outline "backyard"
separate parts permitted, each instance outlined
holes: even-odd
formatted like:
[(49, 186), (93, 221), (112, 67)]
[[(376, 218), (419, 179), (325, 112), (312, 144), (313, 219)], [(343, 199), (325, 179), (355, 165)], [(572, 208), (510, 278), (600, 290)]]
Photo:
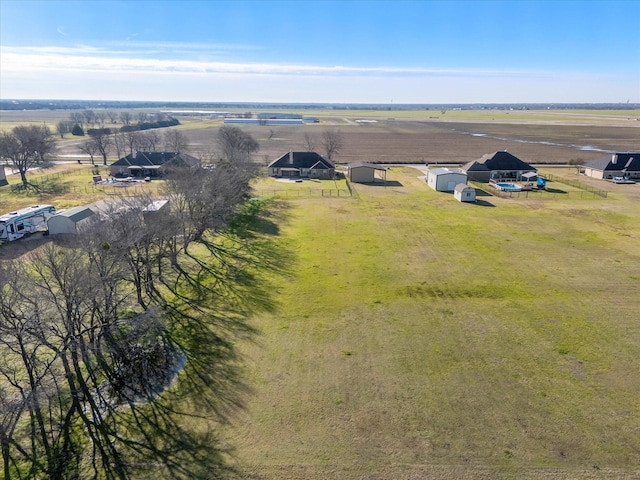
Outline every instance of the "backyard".
[[(458, 203), (451, 194), (435, 192), (418, 179), (417, 169), (393, 168), (388, 175), (398, 187), (356, 185), (354, 198), (300, 198), (277, 204), (283, 218), (278, 239), (296, 261), (274, 292), (280, 306), (275, 314), (262, 315), (253, 320), (262, 333), (257, 345), (245, 346), (247, 376), (255, 389), (247, 410), (227, 432), (241, 470), (250, 478), (519, 478), (630, 478), (638, 475), (640, 429), (639, 370), (640, 330), (637, 321), (640, 304), (640, 218), (635, 197), (612, 190), (607, 197), (527, 199), (485, 198), (484, 206)], [(637, 195), (638, 184), (626, 186), (626, 190)]]

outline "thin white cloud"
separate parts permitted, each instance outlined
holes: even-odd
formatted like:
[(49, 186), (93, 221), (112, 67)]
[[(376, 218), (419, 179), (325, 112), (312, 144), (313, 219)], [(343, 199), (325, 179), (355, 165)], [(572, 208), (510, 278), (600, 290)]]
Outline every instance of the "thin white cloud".
[[(235, 46), (174, 43), (146, 43), (132, 42), (133, 49), (123, 42), (110, 44), (103, 49), (88, 45), (68, 47), (22, 47), (0, 46), (0, 92), (3, 98), (61, 98), (133, 100), (211, 101), (368, 102), (424, 103), (541, 102), (583, 102), (638, 101), (637, 75), (605, 72), (597, 75), (581, 72), (534, 71), (499, 69), (434, 68), (420, 67), (331, 65), (234, 61), (220, 61), (220, 58), (239, 58), (249, 46)], [(166, 58), (166, 50), (172, 50), (175, 58)]]
[(479, 69), (451, 69), (414, 67), (326, 65), (279, 63), (205, 61), (184, 59), (166, 59), (152, 57), (156, 50), (141, 50), (130, 52), (123, 49), (101, 49), (89, 46), (78, 46), (74, 47), (0, 47), (2, 69), (6, 72), (14, 71), (63, 70), (69, 73), (74, 71), (93, 72), (133, 72), (160, 73), (172, 72), (176, 73), (245, 74), (336, 76), (352, 75), (367, 76), (442, 76), (482, 77), (547, 77), (553, 74), (547, 72), (531, 71)]
[(56, 31), (57, 31), (57, 33), (61, 35), (66, 37), (67, 35), (67, 34), (63, 29), (62, 27), (58, 27)]

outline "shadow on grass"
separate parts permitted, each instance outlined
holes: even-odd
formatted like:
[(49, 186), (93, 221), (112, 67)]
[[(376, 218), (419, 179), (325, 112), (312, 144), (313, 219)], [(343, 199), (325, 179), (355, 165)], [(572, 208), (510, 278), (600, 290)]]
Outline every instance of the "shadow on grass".
[(401, 187), (404, 185), (400, 182), (395, 180), (389, 180), (385, 181), (379, 180), (377, 180), (373, 182), (353, 182), (360, 185), (363, 185), (377, 187)]
[[(231, 447), (221, 444), (217, 431), (219, 426), (229, 423), (244, 408), (245, 400), (253, 391), (243, 378), (243, 358), (238, 349), (238, 343), (255, 342), (260, 333), (250, 322), (257, 312), (273, 312), (276, 306), (273, 297), (272, 283), (290, 270), (290, 254), (276, 241), (279, 230), (277, 223), (287, 217), (287, 203), (268, 200), (249, 203), (240, 211), (226, 232), (203, 240), (201, 244), (210, 254), (205, 256), (199, 248), (183, 272), (183, 276), (173, 287), (176, 296), (164, 308), (164, 316), (171, 327), (165, 334), (166, 341), (186, 356), (186, 362), (176, 387), (164, 392), (161, 398), (141, 408), (133, 408), (123, 419), (130, 436), (118, 438), (133, 452), (129, 462), (138, 477), (208, 479), (240, 478), (238, 473), (226, 463), (232, 451)], [(139, 432), (135, 438), (131, 432)]]
[(548, 187), (544, 190), (547, 192), (554, 194), (567, 194), (567, 192), (563, 190), (555, 188), (548, 188)]
[(485, 200), (480, 199), (479, 201), (477, 198), (475, 204), (479, 206), (486, 207), (495, 207), (495, 205)]

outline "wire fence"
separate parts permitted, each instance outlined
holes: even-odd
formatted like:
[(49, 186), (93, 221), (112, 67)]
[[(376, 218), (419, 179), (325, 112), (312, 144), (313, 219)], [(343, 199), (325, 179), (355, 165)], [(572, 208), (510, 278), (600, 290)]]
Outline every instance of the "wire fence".
[(510, 191), (500, 190), (492, 188), (487, 183), (469, 182), (475, 189), (483, 191), (487, 195), (502, 198), (507, 198), (549, 200), (565, 199), (569, 198), (574, 199), (586, 199), (607, 198), (607, 192), (594, 189), (593, 191), (582, 190), (566, 191), (550, 187), (547, 185), (546, 189), (540, 190), (536, 189), (532, 190)]
[(342, 198), (351, 197), (352, 195), (351, 191), (342, 189), (307, 189), (302, 188), (298, 189), (258, 189), (254, 191), (255, 195), (260, 197), (285, 198), (319, 197), (334, 198)]
[(607, 198), (608, 192), (583, 183), (576, 180), (567, 179), (553, 174), (545, 173), (544, 178), (553, 182), (562, 183), (592, 194), (603, 198)]

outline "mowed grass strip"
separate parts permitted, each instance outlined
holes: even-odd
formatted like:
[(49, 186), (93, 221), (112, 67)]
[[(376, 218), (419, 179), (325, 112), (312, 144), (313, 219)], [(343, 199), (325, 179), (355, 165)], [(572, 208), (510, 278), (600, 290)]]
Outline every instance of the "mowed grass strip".
[(362, 474), (384, 471), (387, 478), (399, 478), (426, 465), (440, 466), (458, 479), (461, 467), (497, 475), (543, 476), (540, 469), (550, 469), (564, 478), (581, 478), (592, 469), (613, 469), (613, 477), (630, 474), (640, 463), (640, 372), (640, 331), (637, 320), (640, 309), (640, 250), (620, 246), (640, 239), (640, 214), (632, 204), (618, 202), (617, 221), (607, 222), (610, 200), (544, 201), (544, 209), (537, 203), (489, 197), (495, 208), (461, 204), (450, 195), (432, 191), (417, 179), (416, 170), (393, 168), (389, 177), (403, 186), (386, 187), (356, 186), (358, 198), (301, 198), (289, 202), (288, 217), (280, 226), (280, 240), (290, 253), (294, 265), (274, 292), (280, 304), (277, 313), (255, 317), (255, 325), (263, 332), (258, 344), (246, 349), (248, 378), (256, 390), (245, 415), (229, 433), (239, 466), (259, 478), (362, 478)]

